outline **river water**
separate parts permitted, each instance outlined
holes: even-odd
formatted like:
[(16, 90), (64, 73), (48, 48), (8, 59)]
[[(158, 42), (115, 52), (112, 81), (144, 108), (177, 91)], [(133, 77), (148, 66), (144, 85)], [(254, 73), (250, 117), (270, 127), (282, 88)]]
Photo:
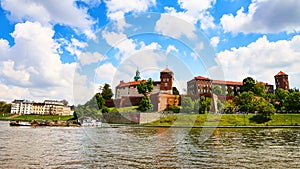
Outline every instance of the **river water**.
[(206, 132), (205, 129), (173, 128), (112, 127), (101, 128), (67, 127), (10, 127), (8, 123), (2, 121), (0, 124), (0, 168), (300, 168), (300, 129), (208, 129)]

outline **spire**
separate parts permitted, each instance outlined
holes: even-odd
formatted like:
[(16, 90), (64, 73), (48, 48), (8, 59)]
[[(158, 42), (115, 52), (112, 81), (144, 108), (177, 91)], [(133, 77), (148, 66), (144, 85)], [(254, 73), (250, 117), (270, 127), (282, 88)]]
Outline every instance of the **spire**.
[(138, 69), (137, 67), (136, 74), (134, 77), (134, 80), (137, 81), (140, 79), (141, 79), (139, 70)]

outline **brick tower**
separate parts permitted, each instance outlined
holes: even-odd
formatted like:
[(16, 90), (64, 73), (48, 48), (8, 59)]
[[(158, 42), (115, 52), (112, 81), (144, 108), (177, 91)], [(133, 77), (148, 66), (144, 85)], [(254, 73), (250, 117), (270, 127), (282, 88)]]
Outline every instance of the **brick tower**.
[(289, 86), (288, 75), (281, 71), (274, 76), (275, 79), (276, 89), (281, 88), (285, 90), (289, 90)]
[(163, 70), (160, 73), (160, 81), (161, 79), (160, 86), (160, 92), (163, 93), (168, 94), (172, 94), (172, 90), (174, 77), (174, 73), (170, 70), (167, 68)]

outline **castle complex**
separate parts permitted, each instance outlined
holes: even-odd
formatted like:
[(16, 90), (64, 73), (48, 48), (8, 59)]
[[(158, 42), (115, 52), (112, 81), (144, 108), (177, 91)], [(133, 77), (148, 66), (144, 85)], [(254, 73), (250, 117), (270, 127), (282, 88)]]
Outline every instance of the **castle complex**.
[[(240, 94), (240, 89), (242, 85), (243, 87), (243, 82), (228, 81), (218, 80), (213, 80), (206, 77), (198, 76), (196, 76), (191, 80), (187, 82), (187, 94), (190, 95), (203, 95), (212, 94), (212, 87), (217, 85), (221, 87), (222, 91), (226, 91), (226, 95), (230, 94), (232, 95), (236, 95)], [(285, 90), (289, 90), (289, 86), (288, 75), (281, 71), (273, 77), (275, 78), (276, 89), (281, 88)], [(262, 82), (257, 83), (261, 83), (265, 86), (266, 92), (274, 93), (274, 86), (267, 83)]]
[[(154, 81), (153, 84), (153, 89), (150, 95), (151, 102), (154, 106), (154, 110), (157, 111), (163, 110), (168, 107), (166, 106), (174, 105), (178, 105), (179, 103), (179, 95), (173, 95), (173, 90), (174, 74), (170, 69), (166, 68), (160, 72), (160, 81)], [(137, 69), (134, 79), (134, 81), (127, 82), (121, 81), (120, 82), (116, 87), (115, 92), (115, 98), (114, 103), (117, 107), (121, 107), (132, 106), (138, 105), (138, 103), (143, 96), (143, 95), (138, 93), (137, 86), (137, 85), (141, 83), (140, 73)]]

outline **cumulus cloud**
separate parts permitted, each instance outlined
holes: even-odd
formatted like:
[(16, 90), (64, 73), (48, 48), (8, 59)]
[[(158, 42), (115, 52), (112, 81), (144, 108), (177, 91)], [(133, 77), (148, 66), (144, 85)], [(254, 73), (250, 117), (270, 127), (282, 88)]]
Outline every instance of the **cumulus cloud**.
[(299, 71), (300, 61), (300, 36), (298, 35), (289, 40), (281, 40), (274, 42), (269, 41), (266, 36), (261, 37), (254, 42), (244, 47), (234, 48), (218, 53), (216, 60), (219, 66), (220, 67), (214, 67), (210, 69), (211, 72), (223, 70), (226, 78), (231, 80), (235, 80), (242, 81), (245, 77), (250, 76), (260, 81), (264, 81), (269, 83), (274, 84), (274, 75), (278, 73), (279, 71), (283, 71), (290, 75), (297, 75), (297, 78), (290, 79), (292, 86), (300, 83), (299, 82), (300, 70)]
[(163, 35), (172, 37), (176, 39), (180, 38), (180, 37), (184, 36), (190, 39), (194, 39), (196, 38), (196, 34), (195, 33), (196, 29), (194, 25), (187, 22), (179, 18), (172, 16), (168, 14), (161, 14), (161, 15), (160, 19), (156, 22), (155, 29), (155, 30)]
[(99, 77), (100, 81), (106, 81), (110, 82), (112, 81), (115, 74), (117, 70), (118, 69), (111, 64), (113, 63), (106, 63), (100, 66), (95, 69), (95, 73), (96, 73), (98, 79)]
[(176, 52), (177, 54), (178, 50), (174, 45), (169, 45), (167, 48), (166, 53), (168, 54), (172, 51)]
[(100, 62), (106, 59), (106, 57), (101, 54), (97, 52), (85, 52), (87, 53), (82, 53), (79, 57), (79, 61), (81, 64), (82, 65), (88, 65), (94, 63)]
[(40, 22), (44, 26), (51, 24), (57, 24), (69, 26), (79, 33), (83, 33), (90, 38), (96, 38), (91, 28), (94, 22), (92, 18), (87, 14), (87, 9), (83, 8), (78, 8), (73, 0), (62, 1), (58, 0), (44, 0), (42, 1), (36, 0), (16, 1), (6, 0), (1, 1), (1, 5), (4, 10), (9, 11), (8, 18), (12, 21), (21, 22), (25, 20), (33, 22)]
[(217, 47), (218, 43), (219, 45), (220, 40), (218, 36), (215, 36), (210, 39), (210, 43), (213, 47)]
[(208, 9), (212, 8), (212, 5), (215, 4), (215, 0), (200, 0), (202, 1), (196, 0), (192, 0), (186, 1), (182, 0), (178, 0), (178, 3), (181, 9), (185, 10), (181, 12), (176, 11), (176, 9), (172, 7), (165, 7), (166, 12), (171, 15), (182, 19), (190, 23), (196, 24), (199, 20), (200, 22), (200, 27), (204, 30), (206, 30), (210, 28), (214, 28), (215, 26), (213, 17), (208, 10)]
[(8, 54), (3, 59), (1, 56), (2, 63), (0, 64), (1, 76), (1, 85), (8, 89), (7, 91), (0, 91), (0, 95), (4, 95), (8, 91), (11, 95), (10, 100), (22, 97), (14, 97), (19, 93), (27, 94), (27, 98), (49, 98), (56, 99), (65, 98), (71, 101), (72, 97), (72, 85), (73, 75), (76, 64), (74, 63), (69, 64), (61, 62), (59, 54), (57, 52), (59, 45), (56, 41), (52, 39), (54, 32), (50, 27), (43, 26), (39, 23), (26, 21), (28, 22), (15, 24), (15, 31), (11, 34), (14, 39), (15, 44), (9, 48), (5, 42), (0, 43), (0, 49), (5, 51), (0, 51)]
[(156, 0), (132, 0), (129, 2), (122, 0), (116, 0), (112, 1), (108, 0), (103, 1), (105, 2), (107, 9), (107, 15), (110, 19), (115, 20), (117, 20), (123, 18), (126, 13), (133, 12), (142, 12), (146, 11), (149, 7), (156, 5)]
[(240, 33), (238, 32), (249, 33), (268, 33), (289, 32), (300, 31), (300, 2), (297, 0), (281, 1), (283, 0), (253, 0), (249, 6), (247, 13), (243, 7), (236, 12), (238, 13), (234, 16), (233, 14), (227, 14), (223, 15), (220, 21), (223, 28), (225, 32)]

